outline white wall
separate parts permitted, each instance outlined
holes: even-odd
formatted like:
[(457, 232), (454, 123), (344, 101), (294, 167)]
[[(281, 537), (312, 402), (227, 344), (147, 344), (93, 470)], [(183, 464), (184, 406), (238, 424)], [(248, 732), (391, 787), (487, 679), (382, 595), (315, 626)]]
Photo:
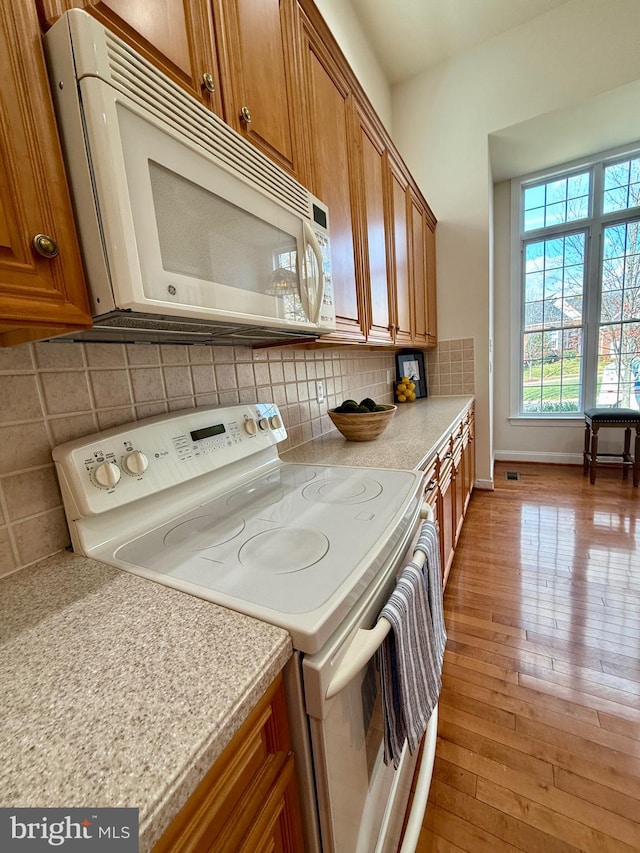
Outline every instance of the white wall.
[[(508, 324), (504, 301), (508, 299), (508, 244), (503, 227), (496, 223), (498, 240), (494, 246), (495, 292), (495, 408), (492, 401), (490, 366), (491, 324), (490, 308), (493, 284), (490, 275), (490, 245), (493, 237), (489, 135), (556, 111), (559, 116), (592, 98), (601, 102), (602, 94), (640, 80), (640, 51), (637, 44), (640, 27), (640, 3), (636, 0), (572, 0), (554, 10), (392, 88), (392, 122), (395, 141), (438, 218), (438, 330), (440, 338), (471, 337), (475, 338), (477, 417), (477, 475), (480, 482), (492, 478), (491, 412), (494, 416), (496, 452), (522, 452), (534, 442), (540, 453), (554, 452), (581, 453), (582, 435), (580, 428), (512, 427), (508, 421)], [(496, 215), (504, 209), (504, 189), (496, 194)], [(532, 153), (539, 157), (539, 143)], [(581, 139), (580, 127), (576, 127), (577, 139)], [(517, 143), (526, 144), (526, 136)]]
[(315, 4), (321, 13), (386, 129), (391, 134), (391, 94), (388, 82), (366, 38), (350, 3), (343, 0), (315, 0)]

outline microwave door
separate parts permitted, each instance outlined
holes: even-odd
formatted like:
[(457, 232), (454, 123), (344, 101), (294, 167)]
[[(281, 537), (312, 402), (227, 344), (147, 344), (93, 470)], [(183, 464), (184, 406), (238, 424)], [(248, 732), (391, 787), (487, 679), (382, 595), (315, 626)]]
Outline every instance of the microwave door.
[[(80, 86), (101, 89), (99, 99), (93, 91), (83, 99), (93, 105), (86, 117), (86, 131), (92, 158), (96, 196), (103, 228), (105, 247), (116, 307), (137, 311), (261, 325), (276, 328), (312, 329), (319, 309), (319, 285), (310, 286), (311, 298), (306, 294), (309, 261), (300, 261), (305, 246), (304, 221), (225, 167), (185, 135), (132, 100), (95, 79), (83, 79)], [(287, 287), (276, 287), (284, 272)]]

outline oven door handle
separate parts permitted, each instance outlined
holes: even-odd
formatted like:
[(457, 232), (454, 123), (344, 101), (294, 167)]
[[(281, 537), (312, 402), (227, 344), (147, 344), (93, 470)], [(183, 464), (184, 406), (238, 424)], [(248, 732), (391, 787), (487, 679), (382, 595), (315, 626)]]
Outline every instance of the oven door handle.
[[(329, 699), (336, 695), (360, 672), (373, 656), (391, 629), (391, 625), (386, 618), (380, 617), (374, 627), (370, 629), (358, 629), (337, 669), (328, 685), (325, 696)], [(434, 521), (434, 515), (431, 506), (425, 501), (420, 511), (420, 517), (427, 520)], [(416, 550), (410, 561), (422, 569), (426, 556), (423, 551)]]

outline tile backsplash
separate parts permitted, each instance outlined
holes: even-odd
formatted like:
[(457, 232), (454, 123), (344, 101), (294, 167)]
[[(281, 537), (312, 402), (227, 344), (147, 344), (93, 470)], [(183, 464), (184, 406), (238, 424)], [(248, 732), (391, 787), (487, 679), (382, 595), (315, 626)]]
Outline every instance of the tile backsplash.
[[(396, 377), (394, 352), (349, 347), (309, 350), (287, 348), (254, 350), (244, 347), (166, 346), (52, 342), (0, 349), (0, 576), (32, 563), (69, 545), (69, 538), (51, 454), (53, 446), (77, 437), (149, 416), (190, 407), (273, 400), (280, 407), (289, 436), (281, 450), (296, 446), (333, 429), (325, 410), (347, 397), (362, 398), (368, 395), (381, 402), (392, 402), (392, 386), (386, 376)], [(473, 340), (445, 341), (427, 357), (429, 394), (473, 394)], [(320, 406), (316, 400), (316, 382), (323, 381), (325, 400)]]

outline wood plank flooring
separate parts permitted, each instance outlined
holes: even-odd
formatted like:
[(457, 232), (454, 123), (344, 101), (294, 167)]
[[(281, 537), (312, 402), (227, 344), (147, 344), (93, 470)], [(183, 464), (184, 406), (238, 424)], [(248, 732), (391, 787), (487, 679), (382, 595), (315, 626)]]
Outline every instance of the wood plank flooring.
[[(622, 480), (620, 470), (600, 471), (594, 487), (578, 467), (496, 463), (495, 492), (474, 492), (444, 596), (448, 641), (443, 673), (438, 744), (430, 797), (417, 853), (530, 851), (534, 853), (631, 853), (640, 851), (640, 490)], [(520, 481), (505, 480), (506, 470), (520, 472)]]

